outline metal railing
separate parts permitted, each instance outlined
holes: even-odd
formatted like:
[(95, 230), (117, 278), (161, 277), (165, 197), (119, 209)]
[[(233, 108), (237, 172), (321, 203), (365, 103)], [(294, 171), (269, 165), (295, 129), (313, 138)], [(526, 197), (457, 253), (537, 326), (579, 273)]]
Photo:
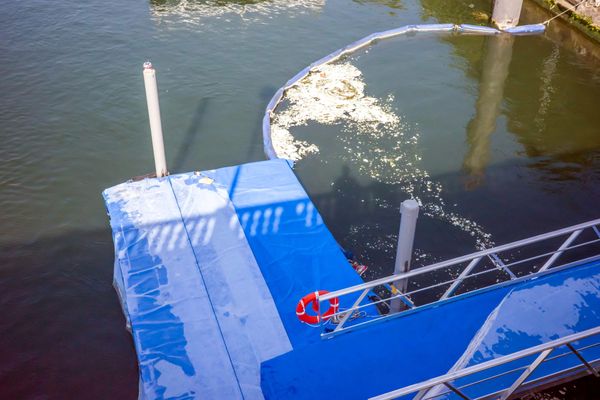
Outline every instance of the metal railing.
[[(582, 353), (600, 345), (600, 326), (543, 344), (532, 347), (498, 358), (458, 370), (415, 384), (373, 397), (370, 400), (386, 400), (399, 398), (410, 394), (417, 393), (412, 400), (427, 400), (437, 398), (443, 398), (448, 395), (454, 395), (466, 400), (477, 399), (496, 399), (507, 400), (512, 394), (517, 394), (530, 387), (535, 387), (550, 379), (559, 375), (587, 372), (599, 378), (600, 375), (593, 365), (600, 363), (600, 357), (593, 360), (587, 360)], [(528, 381), (536, 369), (544, 363), (562, 359), (569, 356), (574, 357), (575, 365), (565, 368), (557, 368), (540, 377)], [(484, 383), (489, 384), (495, 380), (520, 372), (518, 376), (510, 385), (499, 390), (495, 386), (490, 393), (479, 393), (471, 397), (467, 394), (467, 390), (476, 391), (478, 385)], [(506, 371), (502, 371), (494, 375), (479, 379), (474, 375), (479, 373), (502, 367), (503, 365), (510, 368)], [(509, 364), (522, 360), (526, 361), (526, 357), (534, 357), (532, 361), (513, 369)], [(576, 349), (577, 342), (592, 337), (597, 340), (591, 344), (581, 345)], [(476, 380), (460, 385), (455, 383), (462, 378), (467, 380), (470, 376)], [(568, 350), (553, 357), (549, 356), (558, 348), (565, 348)], [(503, 382), (498, 382), (498, 386), (503, 386)], [(437, 392), (434, 388), (440, 388)]]
[[(529, 278), (546, 272), (550, 269), (565, 268), (600, 259), (600, 246), (596, 249), (591, 249), (592, 245), (600, 242), (600, 218), (583, 223), (449, 260), (437, 263), (401, 274), (393, 275), (318, 296), (319, 310), (324, 310), (320, 303), (327, 302), (331, 299), (338, 298), (341, 304), (353, 304), (350, 308), (338, 310), (329, 321), (335, 328), (328, 328), (322, 333), (322, 337), (330, 337), (358, 327), (388, 318), (394, 317), (415, 309), (460, 295)], [(404, 310), (397, 313), (378, 314), (369, 318), (356, 318), (373, 310), (375, 305), (384, 304), (389, 310), (389, 302), (394, 299), (400, 299), (404, 304)], [(395, 287), (394, 283), (402, 280), (418, 284), (429, 275), (442, 274), (450, 275), (449, 279), (438, 282), (435, 275), (433, 283), (404, 292)], [(584, 256), (561, 264), (556, 262), (568, 252), (575, 253), (575, 249), (588, 253)], [(552, 245), (554, 250), (538, 253), (531, 255), (532, 248), (540, 245), (547, 246)], [(373, 296), (380, 288), (387, 288), (390, 296)], [(515, 252), (522, 253), (520, 258), (515, 259)], [(557, 247), (556, 241), (567, 236)], [(503, 258), (500, 254), (512, 252)], [(415, 301), (415, 297), (421, 297), (422, 301)], [(579, 237), (585, 240), (576, 242)], [(466, 282), (473, 282), (470, 287)], [(476, 283), (472, 278), (478, 278)]]

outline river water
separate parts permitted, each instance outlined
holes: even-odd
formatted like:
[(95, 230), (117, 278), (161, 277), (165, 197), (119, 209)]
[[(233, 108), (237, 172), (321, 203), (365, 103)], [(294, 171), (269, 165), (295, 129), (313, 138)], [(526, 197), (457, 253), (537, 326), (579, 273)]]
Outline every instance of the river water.
[[(263, 159), (261, 128), (263, 110), (275, 90), (306, 65), (336, 49), (373, 32), (413, 23), (456, 22), (483, 23), (491, 1), (344, 1), (340, 0), (264, 1), (118, 1), (91, 2), (31, 0), (4, 4), (0, 19), (0, 124), (0, 307), (0, 398), (136, 398), (137, 372), (133, 347), (112, 285), (113, 245), (100, 192), (105, 188), (153, 170), (141, 71), (142, 62), (150, 58), (157, 69), (168, 163), (171, 173), (206, 169)], [(369, 278), (390, 272), (400, 200), (416, 195), (430, 208), (421, 214), (416, 241), (417, 263), (423, 264), (598, 217), (597, 204), (600, 194), (600, 75), (598, 50), (556, 20), (545, 35), (506, 41), (478, 36), (420, 35), (381, 43), (342, 62), (362, 85), (364, 95), (392, 119), (388, 126), (361, 125), (343, 118), (325, 123), (309, 119), (290, 128), (291, 135), (319, 148), (298, 161), (296, 170), (338, 240), (370, 264)], [(523, 22), (539, 22), (550, 17), (532, 4), (526, 4)]]

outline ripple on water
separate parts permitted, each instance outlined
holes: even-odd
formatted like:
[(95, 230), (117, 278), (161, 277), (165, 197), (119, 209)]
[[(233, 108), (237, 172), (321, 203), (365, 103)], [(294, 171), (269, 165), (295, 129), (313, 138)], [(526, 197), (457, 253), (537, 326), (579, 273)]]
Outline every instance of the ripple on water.
[(416, 126), (405, 121), (392, 107), (393, 95), (380, 99), (366, 95), (365, 86), (361, 71), (348, 62), (320, 66), (286, 92), (281, 106), (274, 114), (272, 122), (272, 140), (278, 156), (298, 161), (307, 156), (319, 152), (318, 145), (295, 138), (292, 131), (296, 127), (305, 126), (310, 122), (328, 125), (340, 124), (341, 128), (338, 134), (342, 150), (340, 156), (357, 167), (361, 174), (381, 183), (398, 185), (402, 191), (420, 203), (424, 215), (443, 221), (472, 236), (478, 249), (493, 247), (491, 236), (477, 223), (451, 210), (444, 200), (442, 184), (434, 180), (422, 166), (419, 148), (419, 132)]
[(154, 20), (159, 23), (172, 23), (198, 25), (202, 25), (206, 19), (227, 21), (232, 22), (231, 17), (254, 23), (259, 23), (274, 17), (290, 10), (300, 13), (318, 10), (325, 6), (325, 0), (299, 0), (295, 1), (281, 0), (274, 0), (232, 1), (226, 2), (215, 0), (196, 1), (192, 0), (168, 1), (160, 4), (153, 4), (151, 15)]

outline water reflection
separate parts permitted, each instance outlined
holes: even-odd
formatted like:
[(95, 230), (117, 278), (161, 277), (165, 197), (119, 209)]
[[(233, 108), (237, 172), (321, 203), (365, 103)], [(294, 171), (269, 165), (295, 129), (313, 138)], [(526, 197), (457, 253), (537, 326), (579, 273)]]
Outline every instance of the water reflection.
[[(550, 172), (545, 166), (555, 168), (564, 163), (578, 163), (582, 166), (589, 165), (591, 157), (600, 150), (600, 137), (598, 133), (599, 115), (594, 104), (598, 104), (597, 78), (587, 65), (574, 58), (571, 51), (549, 41), (542, 48), (532, 49), (526, 41), (518, 41), (514, 47), (515, 54), (505, 89), (507, 128), (520, 144), (526, 157), (531, 160), (532, 167)], [(533, 51), (537, 52), (534, 62), (529, 56)], [(540, 163), (543, 159), (554, 161), (550, 164)], [(532, 61), (536, 64), (536, 68), (531, 68)], [(566, 179), (571, 174), (565, 174)]]
[(422, 9), (421, 16), (423, 20), (427, 20), (433, 18), (442, 23), (487, 23), (490, 17), (490, 11), (491, 9), (489, 0), (473, 0), (464, 2), (460, 2), (444, 0), (421, 0)]
[(150, 0), (150, 7), (152, 16), (158, 22), (182, 22), (192, 24), (199, 24), (208, 19), (223, 19), (228, 22), (230, 17), (238, 17), (243, 20), (252, 20), (258, 17), (276, 15), (288, 10), (293, 10), (298, 13), (319, 10), (324, 6), (326, 0), (300, 0), (296, 1), (276, 0)]
[[(406, 7), (403, 0), (352, 0), (356, 3), (363, 4), (371, 3), (369, 4), (378, 4), (384, 6), (385, 6), (394, 10), (402, 10), (406, 8)], [(392, 11), (388, 12), (391, 14), (396, 14)]]
[[(592, 39), (586, 36), (586, 35), (560, 19), (556, 19), (546, 27), (545, 37), (549, 39), (557, 45), (575, 52), (581, 58), (589, 62), (592, 66), (600, 61), (600, 46)], [(521, 24), (526, 24), (537, 23), (552, 17), (553, 14), (531, 2), (525, 1), (523, 5), (521, 20)]]
[(464, 159), (463, 166), (470, 176), (467, 182), (467, 187), (471, 188), (480, 184), (483, 179), (485, 170), (490, 158), (490, 147), (491, 135), (496, 129), (496, 120), (500, 114), (503, 95), (504, 85), (509, 72), (509, 68), (512, 55), (514, 39), (513, 35), (501, 35), (487, 37), (484, 51), (482, 73), (479, 85), (479, 91), (476, 103), (476, 112), (474, 117), (467, 126), (467, 137), (468, 149)]
[[(468, 125), (466, 134), (469, 147), (462, 166), (469, 175), (466, 186), (473, 187), (482, 183), (483, 171), (498, 150), (490, 148), (491, 134), (496, 128), (496, 120), (501, 114), (507, 118), (507, 130), (522, 147), (514, 152), (513, 157), (527, 157), (531, 167), (545, 169), (551, 166), (553, 175), (560, 163), (590, 165), (591, 152), (597, 152), (600, 148), (600, 137), (597, 133), (598, 114), (592, 105), (598, 102), (597, 86), (599, 81), (600, 52), (598, 46), (560, 20), (555, 20), (548, 28), (544, 36), (504, 39), (493, 37), (473, 37), (466, 40), (450, 36), (439, 39), (450, 44), (456, 58), (465, 61), (461, 66), (466, 76), (479, 83), (475, 117)], [(451, 12), (458, 11), (457, 18), (462, 22), (477, 22), (479, 12), (485, 13), (489, 8), (489, 2), (472, 2), (473, 7), (444, 6), (440, 0), (423, 0), (423, 16), (435, 18), (440, 21), (447, 21)], [(523, 24), (538, 23), (548, 18), (549, 14), (538, 6), (525, 2), (521, 19)], [(568, 172), (565, 177), (573, 176)]]
[(538, 132), (544, 131), (547, 127), (545, 121), (549, 109), (551, 105), (552, 98), (555, 91), (553, 84), (553, 79), (556, 74), (558, 59), (560, 55), (560, 51), (559, 46), (555, 44), (551, 54), (546, 59), (543, 63), (540, 90), (541, 94), (537, 116), (534, 121)]

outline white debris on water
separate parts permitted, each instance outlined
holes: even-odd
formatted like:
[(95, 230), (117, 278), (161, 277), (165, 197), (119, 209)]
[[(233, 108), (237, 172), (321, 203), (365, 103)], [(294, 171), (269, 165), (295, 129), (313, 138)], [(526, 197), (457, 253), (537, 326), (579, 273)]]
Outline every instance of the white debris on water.
[(285, 98), (288, 103), (284, 110), (275, 114), (272, 123), (272, 139), (274, 147), (278, 155), (298, 160), (309, 154), (319, 152), (316, 145), (294, 139), (290, 131), (294, 127), (307, 125), (310, 121), (326, 125), (333, 125), (341, 122), (350, 123), (355, 127), (365, 132), (378, 131), (383, 125), (391, 128), (398, 127), (400, 120), (398, 116), (381, 105), (377, 98), (365, 96), (365, 85), (361, 78), (361, 72), (355, 67), (348, 63), (324, 65), (315, 70), (286, 92)]
[(211, 0), (170, 0), (159, 4), (151, 2), (151, 14), (154, 20), (159, 23), (183, 23), (193, 25), (202, 25), (206, 19), (217, 19), (227, 22), (243, 21), (256, 23), (270, 19), (277, 15), (292, 12), (291, 16), (317, 11), (324, 7), (325, 0), (273, 0), (269, 1), (257, 0), (252, 2)]
[(475, 241), (476, 247), (480, 249), (494, 247), (491, 235), (475, 222), (449, 210), (442, 196), (443, 186), (431, 178), (428, 172), (421, 167), (421, 157), (418, 150), (419, 135), (417, 127), (406, 122), (394, 112), (392, 105), (394, 98), (390, 95), (383, 99), (367, 96), (361, 70), (349, 63), (322, 65), (285, 92), (283, 102), (273, 115), (271, 128), (273, 145), (278, 156), (296, 161), (319, 151), (317, 145), (295, 138), (291, 131), (295, 128), (313, 123), (340, 126), (339, 138), (345, 151), (340, 155), (358, 167), (359, 172), (381, 183), (399, 185), (400, 189), (419, 202), (423, 214), (448, 223), (469, 234)]
[(317, 146), (308, 142), (295, 139), (292, 135), (289, 130), (276, 125), (271, 126), (271, 137), (277, 153), (280, 158), (284, 158), (296, 161), (301, 159), (308, 154), (317, 153), (319, 150)]

